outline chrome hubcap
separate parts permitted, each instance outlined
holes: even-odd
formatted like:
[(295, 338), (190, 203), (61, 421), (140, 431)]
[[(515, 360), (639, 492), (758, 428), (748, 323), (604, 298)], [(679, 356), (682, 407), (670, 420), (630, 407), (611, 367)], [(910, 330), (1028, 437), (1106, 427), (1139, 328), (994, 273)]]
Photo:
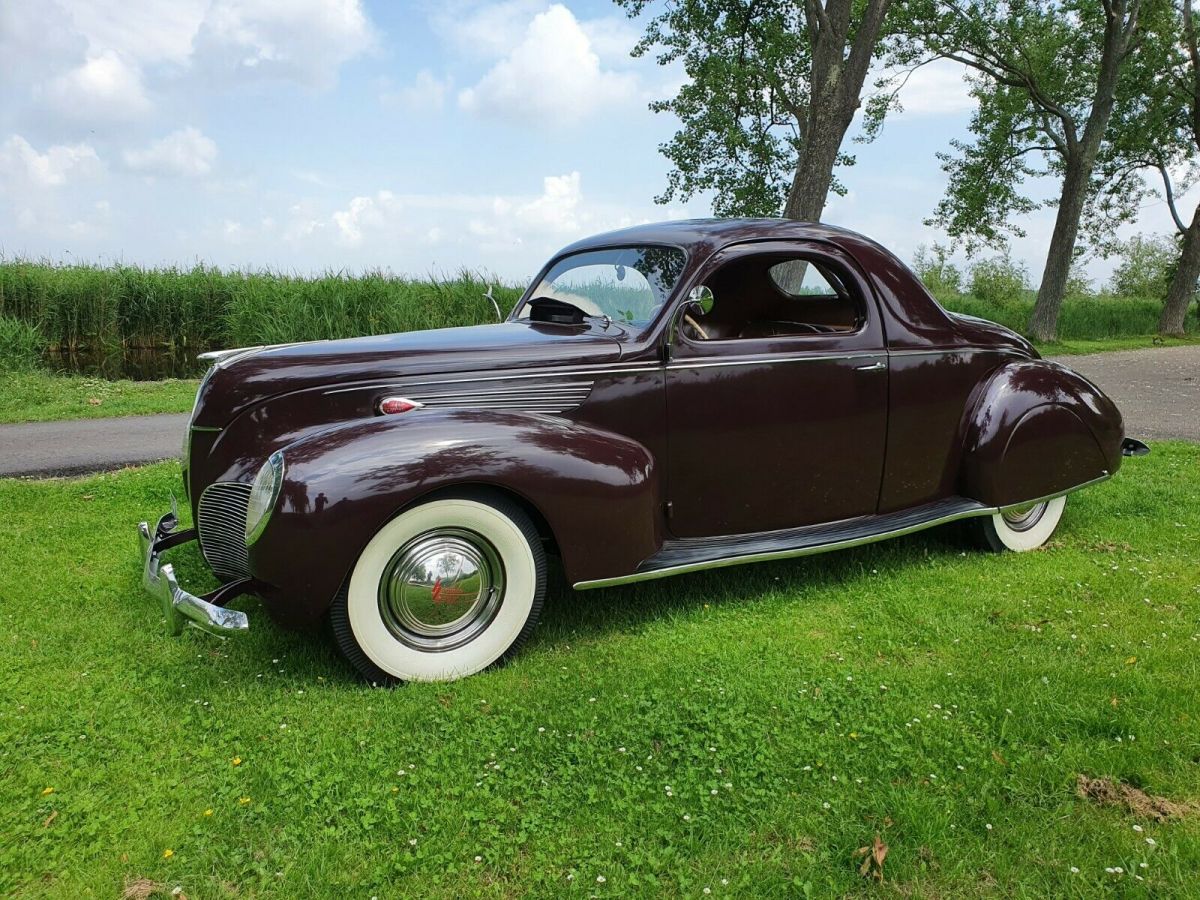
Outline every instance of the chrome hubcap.
[(504, 591), (504, 571), (498, 552), (483, 535), (465, 529), (447, 528), (427, 532), (412, 538), (397, 551), (389, 562), (379, 587), (379, 609), (383, 621), (393, 635), (405, 644), (424, 651), (442, 651), (456, 648), (472, 640), (491, 624), (502, 603)]
[(1001, 515), (1008, 527), (1015, 531), (1023, 532), (1029, 530), (1039, 522), (1048, 507), (1048, 502), (1039, 502), (1041, 503), (1026, 504), (1002, 510)]

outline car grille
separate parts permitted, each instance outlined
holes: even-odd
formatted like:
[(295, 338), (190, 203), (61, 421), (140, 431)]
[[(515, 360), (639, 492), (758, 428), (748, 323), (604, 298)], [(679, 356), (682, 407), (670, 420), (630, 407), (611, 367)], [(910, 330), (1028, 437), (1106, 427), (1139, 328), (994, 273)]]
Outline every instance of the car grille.
[(208, 486), (201, 495), (197, 511), (197, 527), (203, 555), (216, 575), (227, 580), (249, 576), (248, 555), (245, 540), (245, 523), (252, 486), (247, 483), (218, 482)]

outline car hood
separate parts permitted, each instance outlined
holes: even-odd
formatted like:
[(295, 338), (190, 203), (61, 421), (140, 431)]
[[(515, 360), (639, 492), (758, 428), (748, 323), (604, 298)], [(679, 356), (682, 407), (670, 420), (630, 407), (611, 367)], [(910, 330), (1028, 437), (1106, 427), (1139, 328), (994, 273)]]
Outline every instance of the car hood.
[(507, 322), (499, 324), (438, 329), (378, 336), (283, 345), (232, 352), (214, 366), (202, 386), (193, 421), (197, 425), (220, 426), (244, 410), (277, 395), (323, 386), (346, 386), (413, 375), (610, 362), (621, 359), (621, 345), (611, 329), (606, 333), (600, 325), (562, 326), (523, 322)]

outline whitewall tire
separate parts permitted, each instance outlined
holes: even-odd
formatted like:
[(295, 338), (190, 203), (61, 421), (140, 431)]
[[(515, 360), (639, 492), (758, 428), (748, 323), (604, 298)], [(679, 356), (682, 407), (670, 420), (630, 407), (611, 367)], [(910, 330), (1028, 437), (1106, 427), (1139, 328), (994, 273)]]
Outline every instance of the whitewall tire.
[(363, 549), (342, 592), (334, 600), (330, 614), (335, 636), (345, 656), (371, 683), (382, 684), (410, 681), (447, 681), (469, 676), (509, 657), (521, 647), (535, 626), (544, 600), (546, 573), (544, 548), (535, 526), (520, 506), (502, 494), (480, 491), (436, 498), (406, 510), (384, 525)]
[(1063, 496), (1046, 501), (1009, 508), (987, 517), (976, 519), (984, 545), (995, 551), (1010, 551), (1023, 552), (1042, 547), (1054, 533), (1062, 517), (1067, 497)]

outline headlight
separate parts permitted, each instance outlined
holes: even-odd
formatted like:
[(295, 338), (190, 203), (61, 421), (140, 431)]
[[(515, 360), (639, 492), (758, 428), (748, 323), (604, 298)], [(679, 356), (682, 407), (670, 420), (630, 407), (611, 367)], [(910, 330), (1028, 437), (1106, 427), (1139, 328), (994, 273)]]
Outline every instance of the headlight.
[(253, 544), (263, 531), (277, 502), (284, 475), (284, 458), (282, 452), (277, 451), (271, 455), (258, 472), (254, 480), (248, 504), (245, 528), (245, 537), (247, 546)]

